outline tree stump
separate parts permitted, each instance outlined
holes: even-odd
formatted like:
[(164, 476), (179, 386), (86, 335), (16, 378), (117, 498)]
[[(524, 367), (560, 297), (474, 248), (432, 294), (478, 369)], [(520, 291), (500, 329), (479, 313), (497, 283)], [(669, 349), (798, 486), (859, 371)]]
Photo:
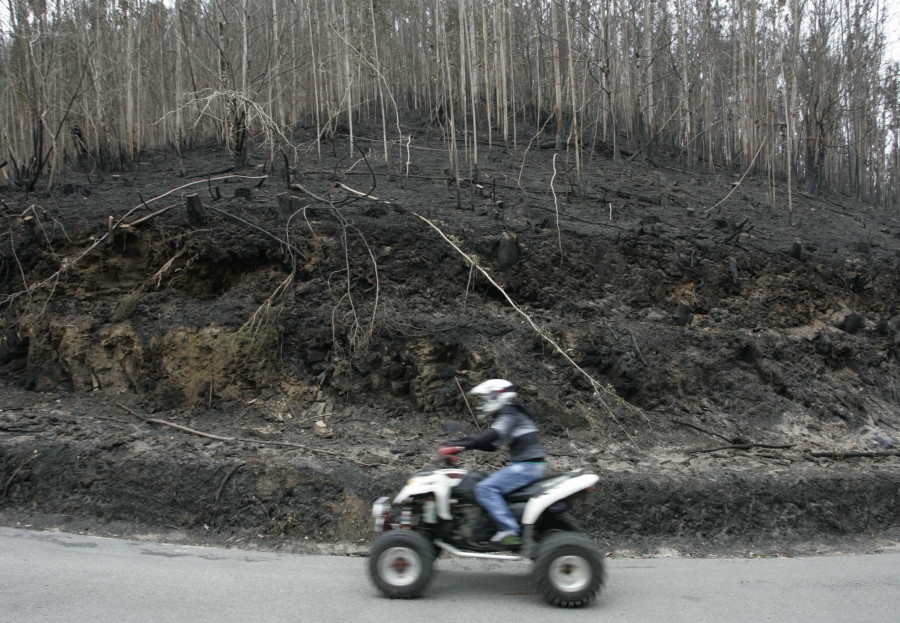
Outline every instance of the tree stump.
[(734, 286), (740, 286), (740, 278), (738, 266), (737, 259), (732, 256), (729, 260), (729, 270), (731, 277), (732, 282)]
[(300, 199), (288, 193), (282, 193), (277, 196), (278, 204), (278, 222), (282, 224), (286, 223), (294, 213), (301, 209)]
[(208, 223), (207, 215), (206, 214), (200, 198), (198, 194), (186, 195), (185, 202), (188, 215), (188, 219), (191, 226), (195, 227), (204, 226)]
[(675, 321), (678, 326), (689, 326), (693, 320), (693, 315), (691, 311), (690, 305), (684, 302), (680, 302), (675, 314)]
[(516, 236), (508, 233), (504, 233), (499, 242), (498, 252), (497, 259), (498, 257), (499, 268), (503, 271), (507, 271), (514, 267), (519, 262), (520, 254), (520, 249), (518, 240)]
[(852, 334), (856, 333), (865, 326), (865, 320), (858, 312), (852, 312), (842, 321), (840, 328), (847, 333)]

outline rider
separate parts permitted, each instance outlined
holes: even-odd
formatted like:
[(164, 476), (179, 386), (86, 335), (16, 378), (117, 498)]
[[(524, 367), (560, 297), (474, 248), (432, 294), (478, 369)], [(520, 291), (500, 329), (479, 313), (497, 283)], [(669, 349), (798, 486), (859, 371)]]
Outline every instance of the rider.
[(491, 427), (474, 438), (466, 438), (454, 443), (467, 449), (494, 451), (505, 444), (509, 447), (509, 460), (507, 465), (479, 482), (474, 490), (477, 501), (492, 516), (499, 528), (498, 532), (490, 539), (491, 543), (507, 546), (521, 545), (520, 528), (504, 499), (504, 495), (539, 479), (544, 475), (546, 454), (538, 440), (538, 431), (532, 420), (532, 415), (526, 407), (514, 401), (517, 395), (513, 390), (513, 383), (500, 379), (490, 379), (476, 386), (468, 392), (480, 400), (477, 411), (477, 419), (484, 422), (490, 415), (494, 417)]

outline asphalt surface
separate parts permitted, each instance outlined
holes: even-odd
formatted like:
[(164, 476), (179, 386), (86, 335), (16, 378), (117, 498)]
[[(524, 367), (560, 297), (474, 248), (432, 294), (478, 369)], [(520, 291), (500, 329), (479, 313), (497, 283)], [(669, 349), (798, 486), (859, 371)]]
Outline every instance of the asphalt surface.
[(673, 558), (607, 559), (607, 586), (596, 603), (585, 609), (562, 612), (544, 603), (533, 591), (529, 564), (442, 558), (437, 561), (435, 577), (424, 598), (410, 601), (384, 599), (366, 577), (366, 558), (298, 555), (240, 550), (230, 550), (91, 537), (55, 532), (41, 532), (0, 527), (0, 620), (4, 623), (64, 621), (170, 622), (368, 621), (486, 621), (506, 623), (565, 616), (566, 621), (668, 622), (775, 621), (897, 621), (900, 608), (900, 547), (877, 554), (791, 558), (703, 559)]

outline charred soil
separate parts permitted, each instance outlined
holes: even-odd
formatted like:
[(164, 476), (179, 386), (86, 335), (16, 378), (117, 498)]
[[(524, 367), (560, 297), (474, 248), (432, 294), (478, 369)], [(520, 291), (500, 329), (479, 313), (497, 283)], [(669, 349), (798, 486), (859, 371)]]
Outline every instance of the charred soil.
[[(539, 140), (479, 145), (479, 163), (463, 163), (457, 179), (436, 127), (409, 123), (402, 146), (390, 146), (387, 163), (380, 141), (345, 137), (301, 155), (291, 172), (257, 154), (256, 165), (234, 171), (232, 157), (212, 147), (196, 147), (182, 157), (148, 153), (127, 170), (99, 172), (82, 163), (52, 190), (30, 195), (4, 190), (0, 264), (3, 322), (0, 337), (0, 521), (8, 525), (296, 551), (363, 552), (367, 545), (369, 504), (430, 462), (449, 418), (476, 433), (463, 392), (487, 377), (509, 378), (536, 414), (554, 471), (583, 468), (600, 474), (598, 490), (580, 516), (584, 530), (608, 551), (620, 554), (790, 554), (884, 547), (900, 535), (900, 217), (844, 197), (792, 193), (741, 171), (707, 167), (692, 170), (662, 154), (640, 164), (599, 148), (582, 152), (580, 184), (573, 153), (543, 149)], [(472, 452), (466, 466), (490, 471), (503, 457)], [(298, 131), (298, 143), (314, 145), (313, 137)]]

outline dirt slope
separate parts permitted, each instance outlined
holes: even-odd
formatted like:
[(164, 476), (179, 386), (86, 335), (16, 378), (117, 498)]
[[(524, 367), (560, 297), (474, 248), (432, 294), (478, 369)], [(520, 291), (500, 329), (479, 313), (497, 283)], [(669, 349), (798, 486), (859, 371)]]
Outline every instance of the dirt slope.
[[(380, 143), (360, 139), (352, 152), (345, 137), (301, 159), (288, 190), (284, 168), (262, 166), (233, 172), (229, 155), (198, 147), (182, 159), (155, 153), (122, 172), (74, 172), (50, 194), (3, 193), (4, 230), (0, 236), (3, 324), (0, 347), (0, 522), (255, 547), (357, 551), (366, 547), (368, 505), (429, 461), (449, 418), (476, 432), (461, 392), (488, 377), (510, 378), (538, 415), (555, 470), (583, 467), (601, 473), (601, 488), (582, 518), (586, 530), (612, 552), (777, 553), (877, 547), (897, 537), (900, 472), (900, 218), (846, 198), (794, 194), (790, 213), (783, 183), (772, 198), (765, 181), (722, 169), (691, 171), (662, 155), (651, 163), (616, 163), (601, 149), (582, 154), (583, 184), (577, 186), (574, 157), (532, 144), (480, 146), (477, 172), (464, 163), (457, 186), (434, 128), (409, 124), (410, 151), (395, 149), (386, 165)], [(490, 470), (503, 457), (472, 454), (467, 466)], [(196, 193), (205, 211), (191, 223), (183, 203)]]

